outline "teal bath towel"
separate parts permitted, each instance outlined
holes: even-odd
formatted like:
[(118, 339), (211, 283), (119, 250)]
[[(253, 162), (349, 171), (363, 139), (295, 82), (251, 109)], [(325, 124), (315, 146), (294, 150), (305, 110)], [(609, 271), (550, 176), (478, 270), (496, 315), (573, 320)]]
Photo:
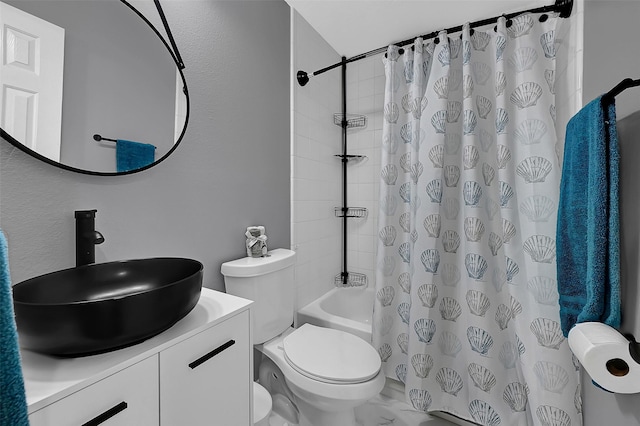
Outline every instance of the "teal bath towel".
[(14, 315), (11, 285), (9, 272), (7, 243), (4, 235), (0, 229), (0, 426), (28, 426), (27, 407), (18, 342), (18, 338)]
[(116, 142), (116, 166), (118, 172), (123, 172), (138, 169), (147, 166), (155, 161), (155, 145), (119, 139)]
[(584, 322), (601, 322), (618, 329), (621, 321), (619, 229), (619, 151), (616, 127), (616, 113), (614, 104), (605, 105), (600, 97), (588, 104), (571, 119), (567, 125), (557, 224), (557, 271), (561, 325), (565, 338), (574, 324)]

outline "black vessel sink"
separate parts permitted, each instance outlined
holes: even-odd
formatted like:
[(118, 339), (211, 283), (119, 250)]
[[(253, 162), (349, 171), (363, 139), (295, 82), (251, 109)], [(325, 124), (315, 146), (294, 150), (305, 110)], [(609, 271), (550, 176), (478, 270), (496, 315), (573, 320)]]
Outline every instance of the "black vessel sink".
[(69, 357), (96, 354), (130, 346), (156, 335), (170, 327), (190, 312), (198, 302), (202, 285), (203, 265), (195, 260), (183, 258), (149, 258), (87, 265), (47, 274), (16, 284), (13, 288), (14, 306), (20, 344), (23, 348), (46, 354)]

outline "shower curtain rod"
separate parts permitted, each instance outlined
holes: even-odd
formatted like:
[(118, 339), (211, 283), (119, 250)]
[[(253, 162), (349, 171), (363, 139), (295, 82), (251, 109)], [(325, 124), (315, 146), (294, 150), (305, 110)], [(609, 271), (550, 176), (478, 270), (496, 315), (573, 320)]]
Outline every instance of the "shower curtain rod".
[[(554, 4), (498, 16), (482, 20), (469, 23), (470, 28), (474, 28), (496, 23), (501, 16), (508, 20), (526, 13), (539, 13), (558, 12), (561, 18), (568, 18), (571, 14), (573, 6), (573, 0), (556, 0)], [(336, 68), (346, 63), (354, 62), (375, 55), (386, 52), (388, 46), (384, 46), (352, 57), (319, 70), (315, 71), (309, 75), (306, 71), (299, 70), (296, 77), (300, 86), (304, 86), (309, 82), (310, 78), (331, 70)], [(415, 37), (393, 44), (400, 47), (408, 45), (414, 42), (416, 38), (421, 37), (425, 39), (435, 38), (442, 30), (438, 30), (425, 35)], [(464, 25), (460, 25), (443, 30), (449, 33), (454, 33), (462, 30)]]

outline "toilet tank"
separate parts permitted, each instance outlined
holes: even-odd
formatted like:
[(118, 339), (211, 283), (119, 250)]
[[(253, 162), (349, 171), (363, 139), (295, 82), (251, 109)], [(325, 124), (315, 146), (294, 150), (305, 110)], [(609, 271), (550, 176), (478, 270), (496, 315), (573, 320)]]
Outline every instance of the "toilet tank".
[(267, 256), (257, 258), (247, 257), (223, 263), (221, 267), (227, 293), (248, 299), (254, 302), (251, 308), (253, 325), (253, 344), (260, 344), (275, 337), (292, 325), (294, 312), (294, 274), (295, 252), (287, 249), (276, 249), (268, 252)]

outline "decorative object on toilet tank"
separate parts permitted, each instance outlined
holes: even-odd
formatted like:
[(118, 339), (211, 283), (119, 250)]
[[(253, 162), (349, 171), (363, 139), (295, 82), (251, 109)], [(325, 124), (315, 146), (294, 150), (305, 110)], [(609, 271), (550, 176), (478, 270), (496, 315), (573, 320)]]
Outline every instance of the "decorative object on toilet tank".
[(265, 226), (251, 226), (247, 228), (245, 233), (246, 239), (246, 244), (247, 256), (252, 257), (264, 257), (267, 253), (267, 237), (265, 233)]

